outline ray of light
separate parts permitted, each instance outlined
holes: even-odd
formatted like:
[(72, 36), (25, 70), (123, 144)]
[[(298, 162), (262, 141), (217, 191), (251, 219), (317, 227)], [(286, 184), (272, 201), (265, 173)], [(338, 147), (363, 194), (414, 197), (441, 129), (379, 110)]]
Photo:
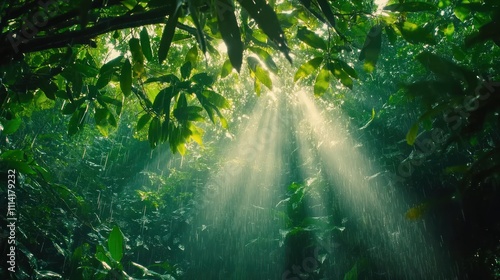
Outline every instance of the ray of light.
[[(311, 160), (320, 165), (326, 178), (332, 184), (332, 189), (339, 205), (351, 219), (347, 228), (355, 229), (349, 235), (350, 242), (365, 247), (373, 259), (381, 263), (386, 267), (393, 267), (398, 279), (447, 279), (456, 272), (449, 255), (420, 224), (412, 223), (404, 219), (404, 214), (408, 208), (396, 189), (392, 187), (380, 177), (370, 178), (370, 174), (376, 174), (377, 170), (371, 164), (361, 149), (349, 135), (349, 123), (339, 110), (320, 110), (305, 92), (299, 92), (296, 97), (301, 105), (303, 120), (302, 127), (309, 127), (313, 139), (302, 139), (302, 160), (306, 162)], [(317, 150), (317, 155), (311, 152), (311, 146)], [(304, 138), (306, 133), (299, 133), (298, 137)], [(325, 215), (325, 213), (316, 213), (316, 215)]]
[(269, 98), (259, 98), (243, 131), (237, 134), (236, 139), (227, 149), (220, 170), (209, 179), (206, 185), (206, 192), (199, 199), (205, 202), (201, 209), (202, 213), (194, 220), (190, 243), (192, 247), (193, 275), (205, 269), (205, 279), (277, 279), (281, 270), (282, 254), (276, 238), (284, 222), (273, 209), (279, 198), (282, 175), (282, 157), (280, 149), (281, 136), (275, 102), (269, 102)]

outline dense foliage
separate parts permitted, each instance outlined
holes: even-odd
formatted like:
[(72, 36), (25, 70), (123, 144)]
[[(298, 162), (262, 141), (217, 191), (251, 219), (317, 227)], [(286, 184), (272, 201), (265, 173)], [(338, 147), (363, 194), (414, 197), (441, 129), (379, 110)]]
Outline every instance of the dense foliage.
[[(379, 7), (372, 1), (300, 0), (296, 1), (230, 0), (127, 0), (31, 1), (3, 2), (0, 7), (0, 164), (2, 180), (7, 180), (8, 169), (15, 169), (18, 225), (17, 246), (17, 278), (113, 279), (136, 278), (159, 279), (196, 279), (200, 272), (187, 258), (186, 237), (182, 235), (200, 209), (198, 194), (205, 191), (204, 178), (225, 164), (220, 156), (259, 98), (279, 88), (285, 91), (306, 87), (321, 105), (340, 107), (358, 129), (351, 134), (369, 148), (390, 182), (406, 191), (413, 206), (404, 214), (408, 222), (428, 221), (456, 256), (459, 273), (472, 279), (500, 279), (499, 208), (500, 157), (499, 140), (500, 80), (498, 61), (500, 54), (500, 2), (492, 0), (391, 1)], [(335, 196), (325, 190), (307, 191), (307, 178), (290, 176), (278, 212), (287, 219), (286, 228), (281, 229), (281, 244), (294, 252), (296, 243), (318, 246), (315, 237), (332, 233), (341, 240), (344, 227), (341, 217), (311, 222), (303, 197)], [(306, 275), (312, 279), (379, 279), (366, 256), (357, 252), (336, 262), (326, 256), (331, 252), (324, 245), (322, 266)], [(7, 275), (8, 232), (2, 226), (2, 261), (0, 273)], [(0, 189), (2, 205), (7, 205), (7, 187)], [(7, 222), (7, 209), (1, 209), (2, 222)], [(162, 170), (168, 161), (168, 173)]]

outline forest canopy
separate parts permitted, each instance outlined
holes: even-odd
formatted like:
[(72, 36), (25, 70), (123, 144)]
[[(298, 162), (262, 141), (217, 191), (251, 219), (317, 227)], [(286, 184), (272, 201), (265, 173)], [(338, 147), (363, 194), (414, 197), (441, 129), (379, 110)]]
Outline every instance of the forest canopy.
[[(3, 1), (0, 8), (0, 161), (2, 175), (15, 168), (24, 184), (24, 216), (32, 215), (25, 227), (20, 248), (23, 262), (18, 277), (37, 274), (40, 278), (61, 277), (125, 277), (131, 266), (145, 276), (161, 279), (179, 279), (188, 266), (169, 254), (172, 263), (125, 263), (123, 221), (106, 220), (93, 212), (92, 204), (103, 199), (116, 200), (118, 191), (104, 187), (123, 185), (163, 148), (185, 157), (189, 172), (202, 175), (216, 163), (210, 156), (225, 150), (216, 141), (233, 139), (235, 130), (247, 117), (249, 107), (263, 97), (299, 92), (315, 97), (317, 103), (342, 109), (358, 129), (353, 133), (361, 139), (372, 138), (372, 148), (384, 151), (380, 156), (391, 181), (413, 190), (422, 182), (408, 183), (418, 176), (428, 177), (421, 165), (438, 173), (422, 191), (433, 193), (419, 196), (404, 214), (408, 221), (420, 221), (430, 212), (444, 212), (438, 218), (454, 223), (457, 218), (456, 199), (475, 222), (464, 225), (463, 238), (470, 240), (459, 253), (464, 275), (479, 275), (485, 279), (499, 279), (499, 218), (485, 219), (499, 199), (500, 153), (498, 145), (500, 69), (500, 2), (493, 0), (373, 1), (279, 0), (77, 0)], [(173, 171), (166, 180), (164, 174), (148, 173), (149, 185), (171, 186), (160, 191), (136, 190), (123, 198), (138, 208), (123, 207), (122, 212), (139, 219), (143, 205), (175, 214), (165, 218), (155, 211), (149, 219), (173, 223), (174, 216), (188, 219), (181, 212), (195, 191), (181, 191), (185, 173)], [(41, 262), (46, 252), (35, 252), (35, 231), (48, 232), (49, 250), (70, 263), (63, 268)], [(137, 239), (128, 254), (140, 254), (149, 241)], [(60, 220), (46, 225), (37, 221), (52, 216), (51, 209), (58, 209)], [(300, 185), (290, 184), (290, 200), (303, 189)], [(346, 279), (356, 279), (353, 266), (342, 272)], [(72, 169), (83, 170), (77, 181)], [(85, 189), (76, 188), (78, 180), (84, 181)], [(101, 160), (84, 160), (89, 154)], [(28, 204), (42, 196), (40, 204)], [(439, 179), (448, 182), (438, 189)], [(99, 266), (97, 273), (89, 268)]]

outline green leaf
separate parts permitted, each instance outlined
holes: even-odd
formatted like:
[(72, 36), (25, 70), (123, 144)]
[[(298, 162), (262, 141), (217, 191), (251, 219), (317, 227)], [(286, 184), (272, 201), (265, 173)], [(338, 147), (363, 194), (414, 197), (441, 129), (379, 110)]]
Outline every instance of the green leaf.
[(330, 77), (330, 73), (325, 65), (320, 71), (316, 79), (314, 86), (314, 92), (315, 96), (321, 96), (325, 93), (329, 86)]
[(396, 25), (400, 31), (404, 39), (410, 43), (414, 44), (423, 43), (433, 45), (437, 43), (433, 35), (433, 29), (429, 28), (425, 28), (421, 27), (416, 24), (406, 21)]
[(356, 262), (351, 269), (344, 275), (344, 280), (358, 280), (358, 266)]
[(352, 79), (350, 77), (342, 68), (338, 60), (332, 62), (328, 64), (328, 68), (333, 76), (340, 80), (343, 85), (351, 89), (352, 89), (353, 83)]
[(278, 68), (274, 61), (269, 53), (262, 49), (257, 47), (249, 47), (250, 50), (254, 53), (258, 55), (260, 59), (264, 62), (269, 70), (276, 74), (278, 73)]
[(161, 136), (161, 123), (159, 119), (155, 117), (154, 117), (150, 123), (148, 133), (148, 138), (150, 145), (150, 146), (153, 150), (158, 144), (159, 140)]
[(357, 72), (350, 66), (344, 61), (337, 59), (332, 60), (339, 64), (342, 70), (344, 71), (350, 76), (355, 79), (359, 78), (358, 77)]
[(86, 104), (85, 107), (81, 107), (76, 110), (73, 114), (68, 124), (68, 133), (70, 136), (75, 134), (83, 128), (84, 123), (88, 108), (88, 104)]
[(127, 59), (126, 59), (122, 67), (120, 78), (120, 87), (125, 97), (127, 97), (131, 94), (132, 84), (132, 68), (129, 60)]
[(206, 73), (200, 73), (193, 75), (191, 78), (192, 81), (200, 85), (205, 86), (207, 87), (212, 85), (215, 81), (215, 79), (211, 76)]
[(140, 33), (140, 42), (142, 49), (142, 51), (147, 60), (151, 62), (153, 59), (150, 41), (149, 35), (146, 28), (144, 26)]
[(297, 38), (305, 43), (310, 46), (317, 49), (327, 50), (327, 45), (325, 41), (323, 39), (313, 32), (304, 27), (299, 27), (297, 33)]
[(2, 121), (3, 129), (3, 131), (0, 130), (1, 133), (6, 135), (10, 135), (16, 132), (19, 128), (22, 122), (21, 118), (17, 117), (10, 120), (3, 122), (5, 121)]
[(317, 57), (301, 65), (299, 69), (297, 71), (294, 76), (294, 82), (298, 81), (299, 79), (304, 78), (312, 74), (312, 72), (318, 68), (321, 64), (323, 60), (323, 57)]
[(381, 48), (381, 25), (374, 25), (370, 30), (366, 37), (365, 42), (360, 54), (359, 58), (362, 62), (364, 59), (364, 69), (368, 72), (372, 72), (375, 68), (375, 66), (379, 56)]
[(414, 124), (413, 124), (409, 131), (408, 132), (406, 136), (406, 140), (408, 145), (413, 145), (416, 140), (418, 134), (419, 126), (418, 122)]
[(172, 13), (169, 16), (167, 23), (164, 28), (163, 31), (158, 52), (158, 58), (160, 65), (167, 57), (168, 53), (175, 31), (176, 26), (180, 15), (180, 8), (183, 1), (179, 0), (176, 0), (176, 5), (175, 9), (172, 9)]
[(269, 89), (272, 90), (272, 81), (269, 75), (269, 72), (264, 69), (259, 65), (257, 65), (255, 74), (257, 78), (263, 84)]
[(430, 11), (434, 11), (438, 9), (435, 5), (423, 2), (408, 2), (406, 3), (400, 3), (396, 4), (388, 5), (384, 7), (384, 10), (402, 12), (415, 12)]
[(197, 46), (193, 46), (187, 53), (185, 58), (185, 62), (190, 62), (193, 67), (195, 66), (198, 60), (198, 49), (195, 47)]
[(124, 246), (123, 242), (124, 238), (123, 239), (123, 234), (118, 226), (115, 225), (112, 230), (109, 236), (108, 241), (108, 249), (111, 255), (111, 256), (115, 261), (120, 262), (123, 256), (123, 250)]
[(321, 10), (326, 17), (330, 26), (333, 27), (335, 27), (335, 20), (334, 15), (331, 9), (330, 5), (327, 0), (317, 0)]
[(264, 0), (240, 0), (239, 3), (250, 15), (257, 23), (259, 27), (276, 45), (280, 51), (284, 54), (287, 59), (291, 62), (291, 59), (289, 55), (290, 50), (287, 45), (286, 39), (277, 16), (272, 7)]
[(107, 85), (115, 73), (117, 68), (121, 65), (121, 60), (123, 59), (123, 55), (118, 57), (108, 62), (102, 66), (99, 72), (99, 77), (97, 81), (95, 86), (99, 89), (100, 89)]
[(190, 61), (188, 61), (182, 65), (180, 69), (182, 78), (185, 79), (189, 78), (190, 74), (192, 70), (192, 65)]
[(231, 60), (226, 60), (223, 65), (221, 71), (221, 78), (223, 78), (227, 76), (231, 73), (233, 67), (230, 61)]
[(136, 128), (137, 132), (138, 131), (142, 130), (145, 126), (151, 119), (151, 115), (147, 113), (145, 114), (139, 118)]
[(228, 55), (232, 66), (239, 72), (241, 68), (243, 56), (243, 44), (241, 40), (241, 36), (239, 27), (234, 12), (234, 8), (231, 1), (225, 0), (218, 0), (217, 15), (218, 26), (219, 30), (227, 48)]

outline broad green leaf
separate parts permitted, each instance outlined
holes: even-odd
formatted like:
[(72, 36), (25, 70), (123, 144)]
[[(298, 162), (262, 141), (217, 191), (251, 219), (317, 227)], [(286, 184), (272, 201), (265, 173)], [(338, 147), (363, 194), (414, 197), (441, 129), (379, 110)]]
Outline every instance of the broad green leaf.
[(346, 280), (358, 280), (358, 266), (356, 262), (351, 269), (345, 274), (343, 279)]
[(145, 114), (139, 118), (136, 128), (137, 132), (138, 131), (142, 130), (145, 126), (151, 119), (151, 115), (147, 113)]
[(148, 140), (150, 144), (150, 146), (153, 150), (158, 144), (159, 140), (161, 136), (161, 123), (159, 119), (155, 117), (151, 120), (149, 127), (148, 134)]
[(153, 59), (149, 35), (146, 28), (144, 26), (140, 33), (140, 42), (142, 49), (142, 51), (147, 60), (151, 62)]
[(21, 118), (19, 117), (17, 117), (7, 121), (2, 121), (3, 129), (3, 131), (0, 131), (2, 134), (9, 135), (15, 133), (19, 128), (22, 122)]
[(418, 122), (413, 125), (412, 126), (408, 132), (406, 136), (406, 140), (408, 145), (413, 145), (415, 142), (418, 134), (419, 126)]
[(157, 77), (153, 77), (146, 80), (145, 83), (158, 82), (175, 84), (180, 82), (180, 79), (176, 76), (172, 74), (168, 74), (163, 76)]
[(374, 25), (370, 30), (366, 37), (365, 42), (360, 54), (359, 58), (362, 62), (364, 59), (364, 69), (368, 72), (372, 72), (375, 68), (375, 66), (379, 56), (381, 48), (381, 25)]
[(133, 10), (134, 8), (137, 4), (138, 3), (134, 0), (121, 0), (120, 2), (129, 10)]
[(401, 3), (389, 5), (384, 7), (384, 10), (402, 12), (416, 12), (429, 11), (433, 11), (438, 10), (436, 6), (432, 4), (423, 2), (408, 2), (406, 3)]
[(327, 45), (325, 41), (323, 39), (313, 32), (308, 30), (304, 27), (299, 27), (297, 33), (297, 38), (308, 45), (314, 48), (318, 49), (327, 50)]
[(185, 62), (187, 62), (189, 61), (193, 67), (197, 64), (198, 58), (198, 48), (197, 50), (196, 46), (193, 46), (187, 53), (185, 58)]
[(230, 61), (231, 60), (226, 60), (223, 65), (221, 71), (221, 78), (223, 78), (229, 75), (230, 74), (233, 67)]
[(430, 28), (424, 28), (417, 25), (417, 24), (406, 21), (396, 25), (400, 31), (404, 39), (410, 43), (414, 44), (423, 43), (432, 45), (437, 43), (433, 35), (433, 30)]
[(257, 23), (259, 27), (278, 47), (280, 51), (284, 54), (287, 59), (291, 62), (291, 59), (289, 55), (290, 50), (287, 45), (286, 39), (277, 16), (272, 7), (264, 0), (240, 0), (239, 3), (249, 14)]
[(76, 134), (79, 130), (83, 129), (83, 127), (87, 112), (88, 108), (88, 104), (87, 104), (83, 107), (81, 107), (76, 110), (73, 114), (68, 124), (68, 133), (70, 136)]
[(95, 86), (99, 89), (100, 89), (107, 85), (115, 73), (117, 69), (121, 64), (121, 60), (123, 59), (123, 55), (118, 57), (108, 62), (102, 66), (99, 72), (99, 77), (97, 81)]
[(227, 48), (228, 55), (232, 66), (239, 72), (241, 68), (243, 56), (243, 44), (241, 40), (241, 36), (239, 27), (234, 13), (234, 9), (232, 1), (224, 0), (216, 1), (220, 7), (217, 7), (217, 18), (219, 30), (221, 34)]
[(328, 64), (328, 68), (333, 76), (340, 80), (343, 85), (351, 89), (352, 89), (353, 83), (353, 82), (349, 75), (343, 70), (341, 64), (335, 61)]
[(120, 87), (123, 93), (126, 97), (130, 96), (132, 87), (132, 68), (129, 60), (127, 59), (126, 59), (122, 67), (120, 78)]
[(211, 76), (206, 73), (200, 73), (193, 75), (191, 78), (192, 81), (200, 85), (207, 86), (211, 86), (215, 81), (215, 79)]
[(276, 74), (278, 73), (278, 68), (274, 61), (273, 60), (270, 54), (261, 48), (257, 47), (249, 47), (250, 50), (254, 53), (258, 55), (260, 59), (264, 62), (269, 70)]
[(181, 77), (184, 79), (190, 78), (188, 77), (190, 76), (192, 69), (192, 63), (189, 61), (188, 61), (182, 65), (180, 69), (181, 73)]
[(328, 67), (323, 67), (316, 78), (314, 85), (314, 92), (315, 96), (321, 96), (325, 93), (329, 86), (330, 82), (330, 71), (326, 68)]
[(338, 59), (334, 59), (333, 61), (338, 64), (340, 65), (341, 69), (347, 73), (347, 74), (353, 78), (357, 79), (358, 77), (357, 72), (350, 66), (344, 61)]
[(175, 31), (176, 26), (180, 15), (180, 8), (183, 1), (181, 0), (176, 0), (176, 5), (169, 16), (167, 23), (164, 28), (163, 31), (158, 52), (158, 57), (160, 65), (167, 57), (168, 53)]
[(330, 26), (335, 28), (336, 24), (335, 25), (335, 20), (334, 15), (331, 9), (330, 5), (327, 0), (317, 0), (321, 10), (327, 19)]
[(256, 76), (259, 80), (263, 84), (269, 89), (272, 90), (272, 81), (269, 75), (269, 72), (264, 69), (263, 69), (260, 65), (256, 67), (256, 73), (255, 71)]
[(108, 249), (110, 253), (111, 256), (115, 261), (120, 262), (123, 256), (123, 250), (124, 246), (123, 242), (124, 238), (123, 239), (123, 234), (118, 226), (115, 225), (112, 230), (109, 236), (108, 241)]
[(229, 108), (229, 103), (226, 98), (225, 98), (221, 95), (213, 91), (209, 90), (205, 90), (203, 93), (203, 97), (204, 95), (210, 103), (219, 108), (225, 109), (223, 108)]
[(323, 57), (317, 57), (301, 65), (299, 69), (297, 71), (294, 76), (294, 82), (298, 81), (299, 79), (304, 78), (312, 74), (312, 72), (318, 68), (321, 64), (323, 60)]
[(176, 88), (174, 87), (168, 87), (164, 89), (163, 89), (159, 92), (155, 98), (153, 105), (154, 110), (158, 115), (167, 114), (167, 116), (170, 111), (170, 107), (171, 99), (176, 93)]

